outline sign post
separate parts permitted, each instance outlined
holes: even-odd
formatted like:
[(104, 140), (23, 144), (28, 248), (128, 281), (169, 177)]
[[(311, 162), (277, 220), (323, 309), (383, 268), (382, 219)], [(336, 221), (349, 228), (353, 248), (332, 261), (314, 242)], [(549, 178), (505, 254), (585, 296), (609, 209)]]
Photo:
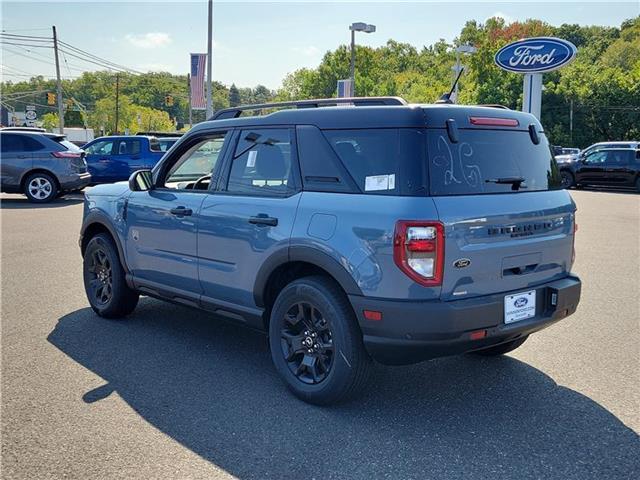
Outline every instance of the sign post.
[(577, 49), (571, 42), (562, 39), (551, 37), (536, 37), (516, 41), (501, 48), (495, 55), (495, 63), (501, 68), (507, 71), (524, 74), (523, 87), (523, 103), (522, 110), (535, 115), (539, 120), (541, 113), (542, 85), (542, 73), (555, 70), (571, 62), (575, 57)]

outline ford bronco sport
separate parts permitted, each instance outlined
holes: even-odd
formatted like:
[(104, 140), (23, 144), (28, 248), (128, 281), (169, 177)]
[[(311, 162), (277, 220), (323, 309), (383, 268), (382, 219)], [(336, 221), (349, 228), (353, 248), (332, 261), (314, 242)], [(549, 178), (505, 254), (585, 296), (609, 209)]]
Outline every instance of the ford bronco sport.
[(308, 402), (326, 404), (346, 399), (363, 387), (373, 360), (388, 364), (407, 364), (441, 356), (470, 352), (498, 356), (519, 347), (530, 335), (576, 312), (582, 283), (571, 271), (574, 257), (575, 205), (567, 191), (560, 188), (560, 177), (543, 128), (533, 115), (506, 109), (450, 105), (407, 105), (401, 98), (387, 97), (315, 100), (231, 108), (217, 112), (211, 120), (198, 124), (179, 140), (153, 169), (135, 172), (127, 182), (98, 186), (87, 192), (80, 240), (86, 292), (91, 306), (100, 317), (119, 318), (133, 312), (141, 294), (200, 308), (267, 332), (274, 366), (293, 393)]

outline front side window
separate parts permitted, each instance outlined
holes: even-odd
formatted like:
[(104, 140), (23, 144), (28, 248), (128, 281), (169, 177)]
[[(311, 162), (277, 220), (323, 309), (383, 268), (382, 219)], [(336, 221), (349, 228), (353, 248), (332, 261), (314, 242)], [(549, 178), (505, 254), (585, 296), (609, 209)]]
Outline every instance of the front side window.
[[(198, 142), (186, 151), (168, 171), (164, 185), (167, 188), (178, 189), (190, 189), (195, 187), (198, 189), (208, 189), (210, 176), (213, 172), (216, 166), (226, 138), (228, 134), (220, 134), (211, 136)], [(201, 180), (197, 185), (194, 182)]]
[(296, 191), (293, 183), (290, 130), (286, 129), (256, 129), (240, 131), (240, 136), (233, 160), (227, 188), (228, 192), (258, 195), (282, 195)]
[(585, 161), (589, 164), (597, 165), (602, 164), (606, 161), (607, 157), (607, 152), (605, 151), (594, 151), (594, 152), (587, 155)]
[(114, 142), (111, 140), (105, 140), (103, 141), (99, 141), (85, 148), (86, 154), (99, 155), (111, 155), (112, 153)]

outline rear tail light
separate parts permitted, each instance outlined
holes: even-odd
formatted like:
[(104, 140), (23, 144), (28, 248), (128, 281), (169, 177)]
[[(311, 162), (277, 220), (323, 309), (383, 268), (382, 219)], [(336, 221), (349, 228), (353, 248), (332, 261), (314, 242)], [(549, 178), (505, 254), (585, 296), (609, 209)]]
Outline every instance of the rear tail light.
[(423, 286), (437, 286), (442, 284), (444, 253), (444, 228), (442, 223), (425, 221), (401, 221), (396, 222), (394, 241), (394, 261), (401, 270), (412, 279)]
[(80, 153), (65, 151), (54, 151), (56, 152), (51, 152), (52, 155), (57, 158), (73, 158), (78, 159), (82, 157), (82, 154)]

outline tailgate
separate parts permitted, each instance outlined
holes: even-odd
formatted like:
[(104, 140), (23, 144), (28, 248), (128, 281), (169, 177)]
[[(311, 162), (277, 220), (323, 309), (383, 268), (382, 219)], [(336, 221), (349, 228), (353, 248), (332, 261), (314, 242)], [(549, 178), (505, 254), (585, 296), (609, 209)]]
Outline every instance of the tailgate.
[(451, 300), (531, 288), (537, 285), (567, 276), (572, 266), (575, 204), (565, 190), (550, 191), (433, 197), (439, 216), (445, 227), (445, 246), (444, 275), (441, 296), (441, 300)]

